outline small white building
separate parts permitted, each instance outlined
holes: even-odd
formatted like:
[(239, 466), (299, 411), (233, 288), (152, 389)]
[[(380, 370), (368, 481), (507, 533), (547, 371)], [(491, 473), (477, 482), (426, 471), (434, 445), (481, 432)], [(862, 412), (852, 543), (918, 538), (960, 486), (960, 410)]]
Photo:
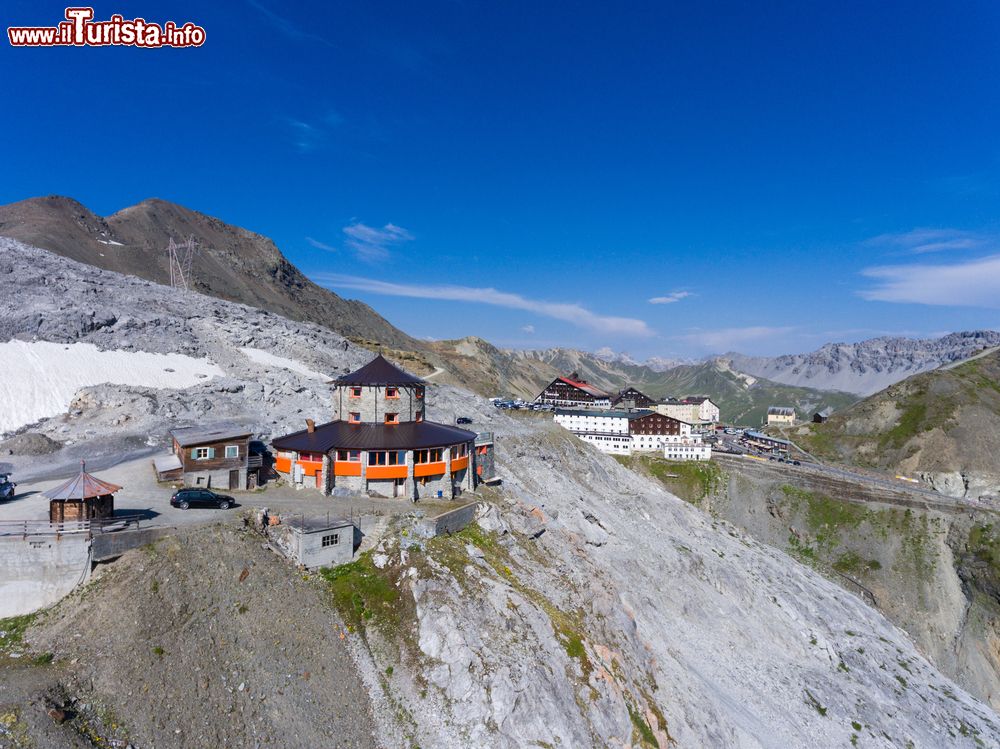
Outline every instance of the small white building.
[(664, 438), (666, 443), (663, 449), (664, 458), (677, 461), (708, 461), (711, 457), (711, 446), (703, 442), (701, 433), (692, 433), (687, 436), (668, 436)]
[(794, 408), (790, 407), (772, 406), (768, 408), (765, 421), (766, 425), (790, 425), (794, 424), (796, 416)]

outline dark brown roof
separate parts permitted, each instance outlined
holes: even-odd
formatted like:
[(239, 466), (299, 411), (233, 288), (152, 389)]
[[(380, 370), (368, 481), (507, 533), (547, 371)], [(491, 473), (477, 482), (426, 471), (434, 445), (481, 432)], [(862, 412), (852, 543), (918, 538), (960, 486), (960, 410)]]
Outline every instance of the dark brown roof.
[(336, 379), (334, 383), (340, 385), (390, 385), (423, 384), (424, 380), (401, 369), (387, 360), (380, 353), (377, 357), (359, 369)]
[(243, 426), (222, 424), (207, 425), (181, 428), (171, 430), (170, 434), (181, 447), (186, 447), (229, 440), (236, 440), (252, 436), (252, 431)]
[(120, 490), (120, 486), (106, 482), (93, 476), (85, 471), (85, 465), (82, 461), (80, 472), (77, 476), (58, 486), (43, 492), (43, 496), (51, 500), (58, 500), (63, 501), (88, 499), (112, 494)]
[(340, 420), (316, 426), (312, 433), (305, 430), (282, 436), (271, 441), (276, 449), (303, 452), (328, 452), (332, 449), (376, 450), (385, 449), (418, 449), (464, 443), (474, 440), (477, 433), (455, 427), (433, 422), (407, 422), (396, 425), (370, 424), (354, 424)]

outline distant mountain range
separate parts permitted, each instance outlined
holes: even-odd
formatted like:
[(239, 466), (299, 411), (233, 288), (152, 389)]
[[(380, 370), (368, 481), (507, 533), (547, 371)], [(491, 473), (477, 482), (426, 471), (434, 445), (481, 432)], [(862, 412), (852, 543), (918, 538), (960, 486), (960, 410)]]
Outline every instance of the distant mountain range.
[(193, 290), (264, 309), (292, 319), (318, 323), (393, 357), (422, 375), (436, 370), (435, 381), (462, 385), (482, 394), (533, 397), (555, 376), (572, 372), (611, 392), (631, 384), (653, 397), (708, 394), (721, 406), (725, 420), (758, 424), (768, 405), (791, 405), (804, 416), (816, 408), (844, 408), (860, 395), (868, 394), (918, 372), (965, 358), (983, 347), (1000, 344), (1000, 333), (989, 331), (956, 334), (933, 340), (881, 338), (854, 344), (830, 344), (808, 354), (766, 358), (732, 354), (700, 361), (653, 357), (643, 362), (606, 348), (593, 353), (561, 348), (533, 351), (505, 351), (478, 337), (432, 342), (417, 340), (387, 321), (366, 303), (345, 299), (311, 281), (292, 264), (269, 238), (167, 201), (152, 198), (103, 218), (71, 198), (51, 196), (0, 206), (0, 233), (84, 263), (162, 283), (170, 282), (166, 244), (193, 236), (200, 247), (194, 259)]
[(906, 378), (951, 362), (963, 360), (986, 348), (1000, 345), (1000, 332), (985, 330), (955, 333), (933, 339), (915, 339), (899, 337), (879, 337), (855, 343), (830, 343), (810, 353), (770, 357), (755, 357), (734, 353), (727, 354), (723, 357), (734, 369), (783, 384), (823, 389), (832, 389), (863, 395), (870, 395)]

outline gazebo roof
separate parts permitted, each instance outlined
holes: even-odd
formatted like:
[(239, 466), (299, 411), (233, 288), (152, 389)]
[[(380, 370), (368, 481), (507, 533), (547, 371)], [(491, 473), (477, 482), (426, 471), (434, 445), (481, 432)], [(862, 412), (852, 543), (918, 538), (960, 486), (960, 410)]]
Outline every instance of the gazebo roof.
[(81, 461), (80, 473), (63, 484), (43, 492), (43, 496), (51, 500), (67, 501), (72, 500), (82, 500), (112, 494), (123, 487), (99, 479), (85, 471), (85, 462)]

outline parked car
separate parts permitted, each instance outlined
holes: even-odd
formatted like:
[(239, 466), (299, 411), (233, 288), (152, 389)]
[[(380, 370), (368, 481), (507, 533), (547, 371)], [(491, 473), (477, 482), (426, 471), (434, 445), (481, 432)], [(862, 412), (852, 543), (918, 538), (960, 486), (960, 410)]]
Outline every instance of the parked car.
[(0, 473), (0, 500), (11, 499), (14, 497), (17, 484), (10, 479), (11, 474), (7, 473)]
[(216, 507), (224, 510), (230, 508), (235, 502), (231, 496), (218, 494), (210, 490), (204, 489), (187, 488), (179, 490), (173, 494), (170, 500), (171, 506), (184, 510), (190, 507)]
[(456, 419), (456, 424), (472, 424), (473, 420), (468, 417), (461, 416)]

